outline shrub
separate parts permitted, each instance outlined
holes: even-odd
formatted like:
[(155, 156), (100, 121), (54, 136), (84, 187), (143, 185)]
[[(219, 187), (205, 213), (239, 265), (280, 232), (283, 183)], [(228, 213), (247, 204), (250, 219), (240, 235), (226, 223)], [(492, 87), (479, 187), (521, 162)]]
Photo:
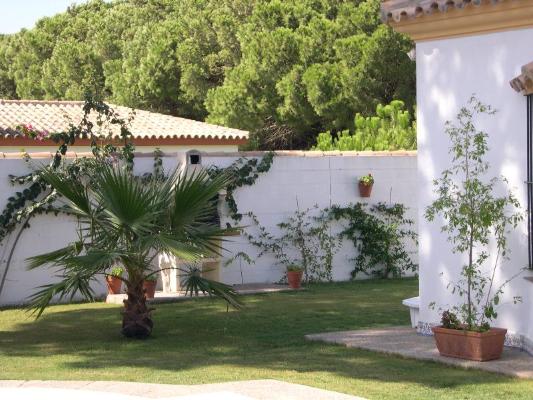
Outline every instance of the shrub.
[(379, 104), (376, 109), (376, 116), (368, 117), (363, 117), (360, 113), (356, 114), (354, 121), (355, 128), (353, 133), (348, 130), (341, 131), (335, 138), (330, 131), (318, 134), (316, 145), (311, 149), (322, 151), (331, 151), (335, 150), (348, 151), (360, 151), (371, 150), (375, 151), (398, 150), (412, 150), (416, 149), (416, 123), (411, 116), (409, 111), (404, 109), (404, 103), (399, 100), (394, 100), (388, 105), (383, 106)]

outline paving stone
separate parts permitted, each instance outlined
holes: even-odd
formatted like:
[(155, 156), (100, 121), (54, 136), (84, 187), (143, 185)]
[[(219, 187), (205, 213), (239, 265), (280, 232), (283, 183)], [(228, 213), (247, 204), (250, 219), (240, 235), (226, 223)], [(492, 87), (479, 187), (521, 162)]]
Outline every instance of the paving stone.
[(505, 347), (501, 359), (484, 362), (477, 362), (441, 356), (436, 348), (433, 337), (420, 335), (413, 329), (409, 327), (392, 327), (390, 328), (336, 332), (305, 335), (306, 339), (314, 341), (320, 341), (384, 353), (398, 355), (409, 358), (433, 361), (460, 367), (477, 369), (523, 378), (533, 379), (533, 357), (527, 353), (516, 348)]
[[(246, 284), (232, 285), (238, 294), (243, 295), (259, 294), (272, 293), (295, 290), (286, 285), (274, 284), (253, 284)], [(185, 295), (184, 291), (168, 293), (156, 291), (154, 299), (149, 299), (147, 303), (155, 304), (183, 301), (197, 297), (206, 297), (207, 295), (200, 293), (196, 296)], [(123, 304), (123, 301), (127, 298), (127, 294), (117, 294), (115, 295), (107, 295), (106, 299), (106, 303), (111, 304)], [(298, 290), (305, 290), (305, 288), (295, 289)]]
[[(39, 393), (34, 390), (42, 390), (39, 400), (61, 400), (74, 398), (81, 400), (92, 398), (97, 398), (101, 400), (138, 400), (155, 399), (176, 400), (314, 400), (366, 400), (363, 398), (315, 388), (303, 385), (295, 384), (274, 380), (257, 380), (198, 385), (182, 385), (150, 384), (131, 382), (101, 381), (28, 381), (0, 380), (0, 398), (23, 398), (24, 390), (28, 393)], [(55, 396), (50, 397), (56, 388)]]

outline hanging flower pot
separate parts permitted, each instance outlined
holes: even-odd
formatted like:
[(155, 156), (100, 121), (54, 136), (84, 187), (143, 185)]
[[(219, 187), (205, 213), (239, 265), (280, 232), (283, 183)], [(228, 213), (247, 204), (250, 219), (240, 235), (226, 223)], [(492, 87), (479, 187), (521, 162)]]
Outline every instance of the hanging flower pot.
[(289, 265), (287, 268), (287, 277), (288, 283), (290, 288), (295, 289), (299, 289), (301, 286), (302, 277), (303, 273), (303, 268), (297, 265)]
[(153, 299), (155, 296), (156, 287), (157, 283), (157, 278), (155, 275), (151, 275), (151, 276), (146, 278), (143, 282), (143, 289), (147, 300), (148, 299)]
[(372, 189), (374, 182), (374, 178), (370, 173), (360, 178), (359, 179), (358, 184), (360, 196), (366, 198), (370, 197), (372, 190)]
[(108, 293), (112, 295), (121, 293), (122, 282), (121, 278), (124, 271), (124, 269), (120, 267), (116, 267), (111, 270), (111, 272), (105, 276), (107, 285)]

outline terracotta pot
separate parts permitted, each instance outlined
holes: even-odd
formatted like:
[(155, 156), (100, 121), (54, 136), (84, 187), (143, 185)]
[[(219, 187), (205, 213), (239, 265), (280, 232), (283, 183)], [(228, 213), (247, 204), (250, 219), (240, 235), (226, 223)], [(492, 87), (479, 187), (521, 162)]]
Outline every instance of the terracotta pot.
[(143, 289), (145, 293), (146, 298), (149, 299), (153, 299), (155, 295), (157, 281), (152, 281), (144, 280), (143, 283)]
[(287, 271), (287, 276), (289, 287), (293, 289), (298, 289), (301, 287), (301, 283), (303, 272), (304, 271)]
[(366, 185), (360, 182), (359, 183), (359, 189), (360, 197), (368, 198), (371, 194), (373, 185)]
[(108, 275), (106, 277), (106, 281), (108, 292), (108, 294), (120, 294), (121, 292), (122, 281), (118, 278), (114, 276)]
[(486, 361), (500, 358), (503, 348), (505, 337), (507, 330), (500, 328), (492, 328), (488, 331), (482, 333), (462, 330), (450, 329), (439, 327), (433, 327), (432, 330), (434, 334), (437, 347), (441, 355), (445, 356), (478, 361)]

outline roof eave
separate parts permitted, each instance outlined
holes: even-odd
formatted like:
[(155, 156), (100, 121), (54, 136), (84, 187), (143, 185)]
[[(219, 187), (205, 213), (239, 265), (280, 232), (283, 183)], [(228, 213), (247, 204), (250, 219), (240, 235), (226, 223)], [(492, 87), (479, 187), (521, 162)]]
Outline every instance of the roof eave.
[[(163, 146), (190, 146), (194, 145), (198, 146), (219, 145), (242, 145), (248, 143), (248, 138), (241, 137), (239, 138), (219, 138), (213, 137), (209, 138), (203, 137), (163, 137), (159, 138), (132, 138), (134, 145), (139, 147), (148, 146), (152, 147)], [(0, 137), (0, 147), (43, 147), (58, 146), (58, 143), (49, 139), (41, 141), (26, 137)], [(72, 146), (91, 146), (91, 140), (89, 139), (77, 139)], [(110, 140), (102, 140), (101, 143), (121, 143), (121, 139), (112, 139)]]
[(410, 6), (411, 14), (402, 9), (399, 2), (391, 1), (382, 3), (382, 17), (392, 28), (411, 37), (416, 42), (488, 33), (533, 27), (533, 0), (513, 0), (494, 3), (490, 1), (483, 1), (477, 5), (470, 2), (458, 1), (451, 5), (444, 8), (438, 6), (436, 1), (411, 2), (411, 4), (424, 4), (426, 8), (418, 8)]

